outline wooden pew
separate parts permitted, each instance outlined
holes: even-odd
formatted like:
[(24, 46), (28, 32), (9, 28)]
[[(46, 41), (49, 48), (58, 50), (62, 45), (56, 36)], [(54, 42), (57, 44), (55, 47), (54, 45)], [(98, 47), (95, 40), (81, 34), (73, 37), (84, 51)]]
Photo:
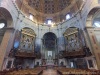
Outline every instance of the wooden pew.
[(27, 69), (15, 71), (7, 73), (6, 75), (41, 75), (43, 71), (43, 68), (39, 67), (37, 68), (31, 69)]
[(87, 70), (83, 69), (85, 70), (79, 69), (67, 68), (61, 67), (59, 68), (57, 68), (57, 72), (61, 75), (100, 75), (100, 70), (91, 70), (87, 69), (89, 70), (85, 69)]

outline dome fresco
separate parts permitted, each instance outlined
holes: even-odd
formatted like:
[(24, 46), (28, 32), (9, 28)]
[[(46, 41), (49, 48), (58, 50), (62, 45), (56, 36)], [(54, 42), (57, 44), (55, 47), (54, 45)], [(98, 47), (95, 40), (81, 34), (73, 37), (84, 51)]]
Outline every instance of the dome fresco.
[(70, 5), (72, 0), (28, 0), (28, 5), (34, 9), (40, 12), (47, 14), (51, 14), (61, 11), (65, 8), (69, 6)]
[(77, 12), (81, 6), (83, 2), (83, 0), (16, 0), (16, 3), (19, 8), (25, 15), (25, 16), (29, 17), (31, 13), (32, 16), (33, 14), (34, 19), (30, 19), (37, 23), (42, 24), (47, 23), (47, 20), (52, 20), (53, 23), (57, 24), (66, 20), (66, 16), (68, 13), (71, 17), (72, 16), (76, 13), (77, 13)]

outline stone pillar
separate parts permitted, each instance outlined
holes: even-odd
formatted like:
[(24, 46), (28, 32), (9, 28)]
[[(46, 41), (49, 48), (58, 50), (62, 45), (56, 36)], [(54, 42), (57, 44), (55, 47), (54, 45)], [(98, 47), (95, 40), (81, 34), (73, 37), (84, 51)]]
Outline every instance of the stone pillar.
[(88, 34), (86, 29), (84, 30), (83, 31), (84, 38), (85, 42), (84, 40), (86, 46), (92, 49), (91, 46), (91, 45)]
[(8, 44), (10, 44), (9, 40), (12, 32), (12, 29), (7, 29), (2, 40), (2, 42), (0, 46), (0, 70), (2, 70), (3, 64), (5, 57), (6, 52)]
[[(93, 49), (91, 50), (93, 50), (93, 54), (96, 59), (97, 66), (100, 71), (100, 49), (99, 51), (100, 48), (96, 37), (95, 32), (96, 31), (95, 28), (91, 27), (89, 27), (87, 28), (88, 34), (90, 39), (87, 40), (90, 40), (91, 45)], [(99, 28), (99, 30), (100, 30), (100, 29)]]

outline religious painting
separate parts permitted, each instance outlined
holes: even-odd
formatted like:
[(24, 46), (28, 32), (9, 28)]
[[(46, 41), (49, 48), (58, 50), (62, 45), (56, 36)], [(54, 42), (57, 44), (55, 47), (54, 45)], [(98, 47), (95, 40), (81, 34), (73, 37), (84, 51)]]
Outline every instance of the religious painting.
[(21, 34), (20, 47), (21, 49), (25, 49), (30, 50), (35, 49), (33, 48), (34, 46), (33, 47), (34, 41), (34, 37), (24, 34)]
[(35, 37), (34, 31), (32, 29), (28, 28), (24, 28), (23, 30), (22, 28), (21, 34), (20, 45), (20, 49), (25, 50), (34, 50)]
[[(67, 42), (66, 46), (66, 50), (69, 51), (74, 51), (81, 50), (84, 45), (84, 42), (83, 44), (84, 40), (84, 36), (83, 39), (81, 35), (83, 34), (80, 34), (80, 32), (78, 28), (68, 28), (64, 34), (65, 37)], [(82, 40), (83, 40), (83, 41), (82, 42)]]

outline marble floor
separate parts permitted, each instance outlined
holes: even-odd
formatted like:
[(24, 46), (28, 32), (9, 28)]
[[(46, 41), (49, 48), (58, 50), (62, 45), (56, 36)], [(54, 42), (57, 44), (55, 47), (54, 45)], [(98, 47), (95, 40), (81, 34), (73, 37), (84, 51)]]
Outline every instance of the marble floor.
[(52, 69), (46, 69), (48, 70), (44, 70), (42, 75), (59, 75), (56, 70)]

